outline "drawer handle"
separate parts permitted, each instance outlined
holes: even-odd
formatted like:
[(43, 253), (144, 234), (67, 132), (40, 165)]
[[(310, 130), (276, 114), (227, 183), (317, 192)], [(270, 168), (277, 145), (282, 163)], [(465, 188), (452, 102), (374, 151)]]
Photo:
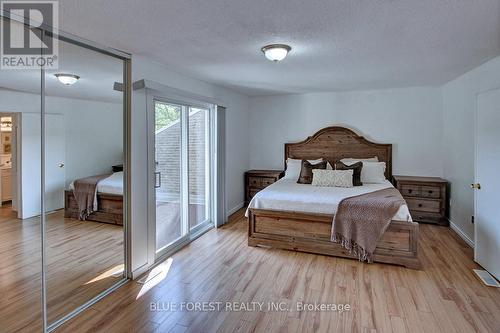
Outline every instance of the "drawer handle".
[(411, 194), (412, 193), (412, 189), (409, 189), (408, 192), (409, 193)]
[(420, 204), (418, 204), (418, 207), (422, 207), (423, 206), (420, 202)]
[(431, 190), (429, 190), (428, 193), (431, 194), (434, 192)]

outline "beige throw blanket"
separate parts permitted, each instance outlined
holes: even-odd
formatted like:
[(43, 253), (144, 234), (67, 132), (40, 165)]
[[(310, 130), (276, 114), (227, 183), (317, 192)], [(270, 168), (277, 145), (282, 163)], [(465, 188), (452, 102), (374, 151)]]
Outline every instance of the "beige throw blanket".
[(373, 192), (343, 199), (339, 204), (333, 221), (331, 239), (334, 242), (339, 243), (346, 249), (358, 257), (360, 261), (364, 261), (373, 262), (373, 253), (379, 240), (389, 225), (393, 217), (402, 205), (406, 204), (403, 198), (398, 190), (393, 187)]
[(80, 179), (74, 180), (74, 187), (73, 191), (75, 199), (77, 203), (79, 211), (79, 220), (86, 220), (91, 213), (97, 209), (96, 195), (97, 187), (98, 182), (103, 179), (110, 175), (99, 175)]

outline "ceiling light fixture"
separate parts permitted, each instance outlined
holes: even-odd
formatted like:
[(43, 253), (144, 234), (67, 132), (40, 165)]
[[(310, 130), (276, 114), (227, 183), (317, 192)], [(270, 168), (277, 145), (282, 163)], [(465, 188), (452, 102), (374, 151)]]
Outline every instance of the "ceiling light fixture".
[(277, 62), (283, 60), (291, 50), (291, 46), (284, 44), (270, 44), (272, 45), (267, 45), (261, 48), (261, 50), (264, 54), (266, 58), (274, 62)]
[(75, 83), (79, 80), (80, 77), (76, 75), (72, 74), (66, 74), (60, 73), (58, 74), (54, 74), (55, 76), (59, 81), (60, 82), (66, 85), (71, 85)]

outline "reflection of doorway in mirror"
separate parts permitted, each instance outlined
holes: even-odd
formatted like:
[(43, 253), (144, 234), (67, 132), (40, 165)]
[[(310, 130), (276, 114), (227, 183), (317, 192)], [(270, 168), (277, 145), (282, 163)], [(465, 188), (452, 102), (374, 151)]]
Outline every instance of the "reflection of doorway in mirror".
[(12, 163), (12, 117), (10, 116), (1, 116), (0, 119), (0, 202), (2, 206), (4, 203), (12, 201), (12, 169), (11, 171)]

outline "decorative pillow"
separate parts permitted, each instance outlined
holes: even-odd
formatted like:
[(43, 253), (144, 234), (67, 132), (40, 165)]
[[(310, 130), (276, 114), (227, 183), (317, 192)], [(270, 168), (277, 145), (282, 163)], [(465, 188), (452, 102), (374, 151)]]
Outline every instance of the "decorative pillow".
[(344, 158), (339, 161), (341, 162), (348, 166), (358, 162), (379, 162), (379, 160), (377, 156), (370, 158), (359, 159), (361, 158)]
[(363, 184), (361, 180), (362, 169), (363, 167), (363, 162), (358, 162), (348, 166), (341, 162), (339, 162), (335, 164), (336, 170), (348, 170), (352, 169), (353, 171), (353, 185), (356, 186), (362, 186)]
[(353, 187), (353, 170), (330, 170), (312, 169), (313, 177), (312, 184), (313, 186), (334, 187), (347, 187), (345, 188)]
[[(286, 163), (287, 167), (285, 172), (284, 179), (291, 179), (295, 181), (297, 181), (300, 175), (301, 170), (302, 160), (298, 159), (292, 159), (288, 158)], [(308, 160), (308, 162), (312, 164), (316, 164), (321, 162), (324, 160), (322, 159), (318, 159), (314, 160)]]
[(362, 183), (384, 183), (386, 180), (385, 176), (386, 162), (363, 162), (363, 166), (361, 174), (361, 179)]
[(313, 173), (313, 169), (326, 169), (328, 161), (323, 161), (319, 163), (315, 164), (312, 164), (305, 160), (303, 160), (300, 175), (298, 180), (297, 183), (304, 184), (310, 184), (312, 183)]

